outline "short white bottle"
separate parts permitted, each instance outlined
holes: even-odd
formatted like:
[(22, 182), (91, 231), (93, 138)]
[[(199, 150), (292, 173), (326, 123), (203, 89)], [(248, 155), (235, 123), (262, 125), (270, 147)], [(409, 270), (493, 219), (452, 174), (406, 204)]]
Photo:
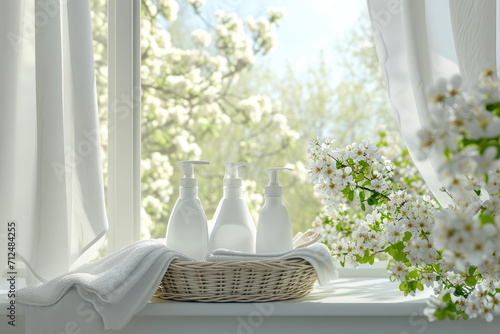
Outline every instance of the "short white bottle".
[(189, 256), (198, 261), (202, 261), (208, 252), (208, 245), (209, 239), (208, 232), (207, 219), (201, 202), (198, 196), (198, 180), (194, 176), (194, 165), (199, 164), (209, 164), (209, 162), (203, 161), (181, 161), (176, 164), (184, 173), (184, 177), (180, 179), (179, 196), (171, 213), (167, 227), (166, 238), (166, 246), (185, 255)]
[(278, 174), (280, 170), (293, 170), (289, 168), (269, 168), (265, 170), (269, 173), (269, 182), (265, 189), (265, 203), (260, 213), (257, 227), (256, 248), (256, 253), (277, 253), (293, 250), (293, 242), (292, 227), (289, 213), (283, 201), (283, 188), (279, 183), (279, 178)]
[(242, 179), (238, 177), (238, 168), (250, 164), (243, 162), (227, 162), (226, 167), (224, 180), (223, 197), (219, 203), (213, 218), (213, 229), (211, 233), (209, 245), (210, 251), (220, 248), (248, 253), (255, 253), (255, 243), (256, 231), (255, 224), (248, 208), (242, 196)]

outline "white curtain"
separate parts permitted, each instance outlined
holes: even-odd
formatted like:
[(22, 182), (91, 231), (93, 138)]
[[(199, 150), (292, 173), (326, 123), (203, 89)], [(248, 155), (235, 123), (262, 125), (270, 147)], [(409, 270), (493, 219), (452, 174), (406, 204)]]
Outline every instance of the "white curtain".
[(429, 122), (426, 93), (430, 85), (440, 77), (449, 78), (458, 72), (467, 79), (474, 80), (485, 67), (497, 68), (497, 9), (496, 0), (367, 0), (376, 48), (389, 97), (400, 129), (409, 151), (424, 179), (440, 203), (444, 206), (450, 203), (449, 197), (438, 190), (442, 185), (437, 172), (441, 157), (432, 156), (422, 161), (418, 160), (418, 152), (417, 131)]
[[(33, 275), (42, 282), (64, 273), (86, 261), (99, 246), (107, 230), (101, 162), (89, 0), (2, 0), (0, 14), (0, 229), (5, 234), (8, 221), (16, 222), (16, 248), (18, 259), (22, 259)], [(6, 257), (6, 249), (1, 249), (0, 256)]]

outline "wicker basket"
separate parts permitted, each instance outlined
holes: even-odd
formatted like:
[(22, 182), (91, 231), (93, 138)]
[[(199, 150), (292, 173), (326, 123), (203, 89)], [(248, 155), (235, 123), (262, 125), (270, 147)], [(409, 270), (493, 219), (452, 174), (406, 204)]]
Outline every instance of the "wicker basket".
[(292, 259), (279, 259), (252, 261), (191, 262), (185, 261), (173, 261), (166, 272), (154, 297), (166, 300), (208, 302), (267, 302), (298, 298), (307, 295), (313, 288), (313, 284), (316, 279), (316, 274), (310, 263), (302, 259), (296, 258)]

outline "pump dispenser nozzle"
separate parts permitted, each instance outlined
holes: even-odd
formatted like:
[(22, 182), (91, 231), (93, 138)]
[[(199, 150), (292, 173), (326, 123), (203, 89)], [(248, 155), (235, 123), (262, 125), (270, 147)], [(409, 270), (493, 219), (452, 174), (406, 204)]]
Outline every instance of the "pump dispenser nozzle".
[(276, 167), (272, 168), (267, 168), (266, 171), (268, 172), (269, 176), (269, 182), (267, 186), (265, 188), (265, 196), (272, 196), (274, 197), (283, 195), (283, 187), (280, 185), (279, 180), (279, 171), (281, 170), (285, 170), (292, 171), (294, 170), (290, 168), (280, 167)]
[(203, 165), (207, 165), (210, 163), (207, 161), (180, 161), (176, 163), (179, 168), (180, 168), (184, 175), (180, 182), (180, 186), (183, 187), (197, 187), (197, 178), (194, 177), (194, 165), (205, 164)]
[(227, 187), (241, 187), (242, 185), (242, 180), (239, 176), (238, 172), (238, 168), (242, 166), (248, 166), (252, 164), (245, 162), (226, 162), (225, 169), (225, 174), (223, 184)]

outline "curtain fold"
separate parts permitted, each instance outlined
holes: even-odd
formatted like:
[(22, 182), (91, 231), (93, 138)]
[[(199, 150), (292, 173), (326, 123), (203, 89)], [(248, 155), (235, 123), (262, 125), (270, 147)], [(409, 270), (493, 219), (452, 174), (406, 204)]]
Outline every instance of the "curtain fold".
[(430, 86), (439, 78), (449, 78), (458, 73), (468, 79), (475, 79), (487, 65), (496, 69), (496, 0), (484, 0), (478, 1), (458, 0), (367, 0), (377, 52), (390, 101), (403, 138), (418, 169), (432, 192), (441, 205), (446, 206), (451, 203), (451, 199), (444, 193), (439, 190), (442, 186), (438, 171), (443, 157), (434, 154), (422, 161), (418, 146), (417, 132), (429, 123), (429, 113), (426, 94)]
[(465, 0), (450, 0), (449, 3), (452, 28), (458, 65), (461, 73), (464, 78), (471, 80), (475, 80), (478, 76), (487, 66), (496, 69), (496, 0), (471, 1)]
[(0, 35), (2, 46), (0, 62), (0, 99), (2, 106), (0, 117), (0, 221), (3, 230), (9, 221), (15, 221), (17, 226), (17, 252), (28, 268), (40, 281), (51, 279), (83, 263), (100, 244), (107, 230), (101, 163), (96, 92), (93, 59), (93, 48), (89, 1), (75, 0), (8, 0), (0, 12)]

